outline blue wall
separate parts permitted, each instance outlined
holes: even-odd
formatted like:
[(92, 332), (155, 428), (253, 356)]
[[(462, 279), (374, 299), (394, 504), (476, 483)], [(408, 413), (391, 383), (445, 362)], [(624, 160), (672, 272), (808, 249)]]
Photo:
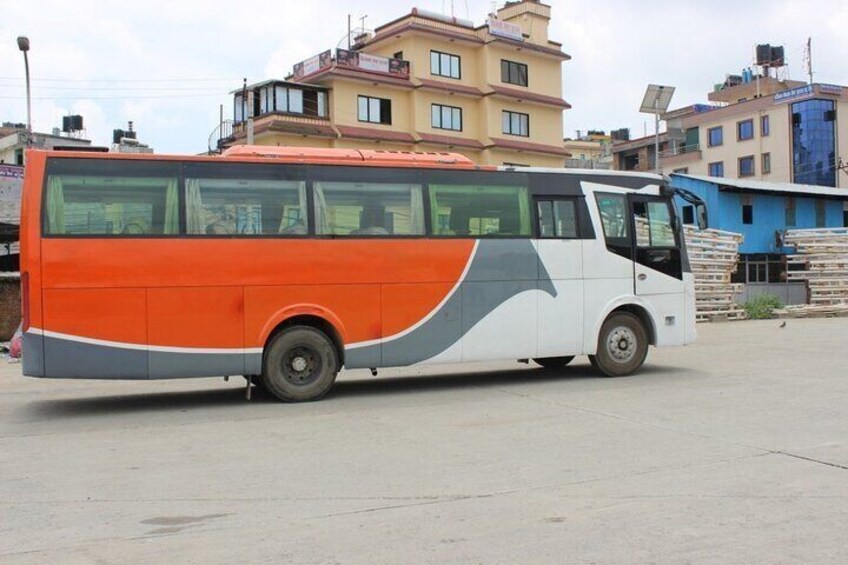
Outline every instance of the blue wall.
[[(796, 218), (795, 226), (786, 226), (785, 221), (786, 196), (781, 195), (765, 194), (755, 190), (743, 193), (738, 192), (720, 191), (717, 183), (672, 174), (672, 187), (687, 189), (696, 194), (706, 202), (708, 217), (708, 227), (743, 234), (745, 240), (740, 248), (740, 253), (789, 253), (794, 251), (790, 248), (775, 246), (775, 232), (790, 229), (816, 228), (815, 202), (820, 198), (795, 194)], [(825, 199), (825, 227), (843, 227), (843, 200)], [(742, 224), (742, 196), (752, 197), (753, 213), (753, 224)], [(678, 211), (687, 203), (681, 199), (676, 198)], [(848, 201), (848, 190), (844, 199)]]

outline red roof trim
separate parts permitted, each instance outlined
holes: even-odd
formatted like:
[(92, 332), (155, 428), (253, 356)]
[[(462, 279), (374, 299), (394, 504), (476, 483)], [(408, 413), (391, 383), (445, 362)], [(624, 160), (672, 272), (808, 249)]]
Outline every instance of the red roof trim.
[(417, 88), (424, 88), (437, 90), (480, 97), (484, 96), (484, 92), (477, 88), (465, 85), (448, 83), (443, 81), (424, 79), (419, 79), (421, 85)]
[(462, 138), (444, 135), (416, 132), (421, 138), (420, 143), (428, 143), (446, 146), (450, 146), (463, 147), (480, 150), (484, 149), (486, 147), (481, 142), (475, 139)]
[(551, 48), (542, 46), (527, 42), (523, 42), (501, 37), (492, 37), (485, 43), (503, 43), (510, 46), (524, 49), (538, 53), (549, 55), (565, 60), (570, 60), (571, 56), (558, 49)]
[(486, 95), (496, 95), (519, 99), (537, 103), (551, 105), (560, 107), (564, 109), (570, 109), (571, 105), (563, 99), (555, 97), (535, 93), (528, 90), (522, 90), (498, 86), (489, 84), (489, 87), (494, 91)]
[(380, 130), (362, 127), (344, 126), (337, 125), (336, 127), (343, 138), (350, 138), (371, 140), (378, 141), (391, 141), (414, 144), (415, 140), (409, 133), (385, 130)]
[(571, 154), (563, 147), (552, 146), (529, 142), (517, 141), (492, 137), (493, 147), (523, 151), (561, 156), (566, 157)]

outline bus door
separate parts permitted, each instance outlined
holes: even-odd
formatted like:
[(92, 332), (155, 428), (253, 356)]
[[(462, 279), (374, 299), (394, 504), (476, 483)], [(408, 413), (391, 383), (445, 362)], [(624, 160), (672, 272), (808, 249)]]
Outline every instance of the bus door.
[(675, 222), (670, 199), (663, 197), (631, 194), (629, 197), (633, 232), (634, 288), (636, 295), (652, 295), (682, 292), (682, 269), (680, 236), (674, 228)]

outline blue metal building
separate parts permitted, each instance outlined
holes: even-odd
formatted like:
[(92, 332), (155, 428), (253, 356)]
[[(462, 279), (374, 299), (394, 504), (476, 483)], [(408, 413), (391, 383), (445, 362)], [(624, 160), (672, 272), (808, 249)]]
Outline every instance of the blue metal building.
[[(787, 283), (785, 255), (794, 251), (782, 245), (782, 234), (789, 229), (798, 229), (848, 226), (848, 189), (784, 183), (772, 183), (740, 179), (719, 178), (679, 174), (671, 174), (671, 186), (688, 190), (696, 194), (706, 202), (709, 228), (744, 234), (744, 241), (740, 249), (740, 263), (733, 280), (746, 284), (746, 294), (767, 292), (778, 295), (787, 303), (804, 303), (806, 296), (803, 284)], [(678, 198), (677, 206), (684, 223), (692, 224), (696, 221), (692, 206)]]

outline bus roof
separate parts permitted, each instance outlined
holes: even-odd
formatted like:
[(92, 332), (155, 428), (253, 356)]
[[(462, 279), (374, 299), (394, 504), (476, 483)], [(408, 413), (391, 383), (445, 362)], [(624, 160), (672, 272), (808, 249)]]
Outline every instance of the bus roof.
[(420, 152), (362, 149), (349, 149), (247, 145), (238, 145), (227, 149), (220, 155), (133, 154), (121, 153), (109, 153), (70, 149), (54, 150), (31, 149), (27, 151), (45, 153), (50, 157), (131, 160), (186, 161), (213, 161), (259, 163), (284, 163), (422, 168), (521, 172), (578, 175), (584, 177), (607, 177), (641, 178), (663, 182), (663, 176), (651, 173), (599, 170), (510, 166), (480, 166), (462, 154), (445, 152)]
[(220, 155), (132, 154), (66, 150), (48, 151), (33, 148), (28, 151), (46, 153), (48, 157), (135, 160), (152, 160), (167, 161), (171, 160), (245, 162), (281, 162), (286, 163), (375, 166), (487, 170), (496, 170), (496, 168), (479, 166), (462, 154), (442, 152), (416, 152), (358, 149), (340, 149), (300, 147), (259, 146), (239, 145), (227, 149)]

